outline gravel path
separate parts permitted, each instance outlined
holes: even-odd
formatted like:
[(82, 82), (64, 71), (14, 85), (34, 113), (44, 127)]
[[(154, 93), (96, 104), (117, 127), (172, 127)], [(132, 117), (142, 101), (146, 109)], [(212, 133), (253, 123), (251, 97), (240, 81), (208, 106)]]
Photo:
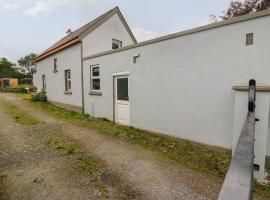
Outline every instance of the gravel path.
[[(132, 145), (108, 136), (101, 135), (87, 128), (72, 123), (68, 123), (58, 119), (40, 110), (21, 100), (14, 95), (0, 94), (0, 98), (7, 100), (11, 103), (37, 118), (45, 122), (44, 126), (61, 128), (63, 136), (72, 138), (84, 151), (97, 156), (106, 164), (106, 170), (103, 176), (103, 181), (113, 187), (119, 192), (119, 188), (125, 190), (130, 190), (130, 194), (127, 199), (151, 199), (156, 200), (185, 199), (190, 200), (199, 199), (216, 199), (222, 183), (219, 179), (210, 175), (201, 173), (177, 166), (165, 159), (161, 158), (156, 154), (139, 149)], [(19, 156), (24, 157), (18, 154), (29, 154), (31, 158), (23, 162), (22, 166), (16, 167), (14, 172), (10, 168), (8, 178), (11, 173), (18, 174), (18, 180), (22, 179), (26, 179), (30, 176), (29, 181), (28, 190), (34, 190), (40, 195), (47, 197), (53, 189), (54, 196), (46, 199), (60, 199), (56, 196), (63, 193), (67, 195), (63, 199), (97, 199), (99, 195), (92, 195), (96, 192), (87, 192), (84, 188), (84, 180), (72, 176), (77, 173), (66, 170), (55, 170), (55, 163), (63, 168), (67, 168), (70, 164), (66, 160), (62, 160), (57, 157), (46, 152), (40, 152), (34, 146), (32, 140), (31, 132), (26, 134), (28, 138), (24, 140), (18, 137), (21, 135), (25, 136), (25, 132), (21, 127), (15, 126), (3, 112), (0, 112), (0, 121), (5, 123), (12, 123), (14, 125), (5, 125), (4, 129), (1, 123), (0, 136), (0, 150), (5, 149), (6, 153), (0, 154), (0, 156), (7, 157), (12, 160)], [(36, 184), (30, 181), (38, 174), (42, 175), (47, 173), (52, 174), (48, 180), (44, 182), (45, 178), (41, 178), (42, 184)], [(16, 181), (14, 176), (14, 180), (10, 179), (10, 185), (9, 190), (20, 190), (23, 186), (22, 182)], [(62, 182), (66, 188), (73, 187), (72, 191), (65, 191), (61, 185), (50, 187), (50, 183), (49, 179), (56, 179), (56, 176), (58, 181)], [(71, 198), (68, 194), (85, 194), (78, 198)], [(19, 199), (43, 199), (41, 198), (27, 198), (27, 193), (25, 197)], [(45, 171), (38, 173), (44, 166), (47, 166)], [(72, 180), (74, 184), (70, 185), (67, 179)], [(2, 138), (9, 140), (7, 143), (2, 141)], [(26, 173), (20, 173), (21, 167)], [(15, 144), (17, 152), (13, 152)], [(16, 146), (22, 146), (22, 150)], [(30, 144), (26, 143), (31, 140)], [(34, 187), (39, 187), (39, 189), (33, 188)], [(6, 167), (0, 165), (1, 168)], [(8, 133), (5, 136), (4, 132)]]
[(99, 192), (89, 186), (89, 177), (80, 173), (75, 169), (71, 159), (66, 156), (62, 156), (52, 151), (41, 148), (41, 145), (37, 136), (37, 129), (40, 131), (51, 131), (48, 126), (44, 125), (34, 126), (36, 127), (18, 125), (5, 113), (0, 104), (0, 173), (5, 183), (0, 188), (0, 200), (56, 200), (93, 199), (100, 199), (100, 195)]

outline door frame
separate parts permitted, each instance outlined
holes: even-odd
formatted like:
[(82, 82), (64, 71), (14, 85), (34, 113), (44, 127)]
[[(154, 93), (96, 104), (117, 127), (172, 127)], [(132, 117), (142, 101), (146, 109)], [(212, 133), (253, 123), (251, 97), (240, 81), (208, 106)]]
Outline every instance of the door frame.
[[(130, 82), (129, 80), (130, 76), (130, 72), (128, 71), (124, 71), (126, 72), (119, 72), (113, 73), (113, 122), (117, 123), (116, 122), (116, 85), (115, 83), (117, 78), (122, 77), (127, 77), (128, 79), (128, 92), (130, 87)], [(130, 123), (130, 103), (129, 105), (129, 125)], [(130, 102), (130, 97), (129, 99), (129, 104)]]

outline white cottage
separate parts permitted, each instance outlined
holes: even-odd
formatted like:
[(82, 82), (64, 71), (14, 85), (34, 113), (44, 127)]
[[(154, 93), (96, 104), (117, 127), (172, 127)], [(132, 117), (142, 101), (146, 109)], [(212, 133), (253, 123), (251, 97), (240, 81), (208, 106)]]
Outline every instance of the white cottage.
[[(38, 89), (42, 89), (45, 90), (50, 101), (59, 105), (81, 112), (84, 107), (84, 101), (82, 73), (83, 57), (107, 51), (113, 49), (135, 44), (137, 42), (124, 18), (121, 13), (118, 7), (116, 7), (75, 31), (68, 30), (66, 36), (39, 55), (35, 59), (37, 63), (37, 71), (34, 77), (34, 83)], [(98, 84), (97, 81), (94, 82)]]
[(239, 135), (245, 119), (247, 99), (247, 93), (242, 85), (252, 78), (258, 81), (263, 89), (258, 96), (257, 114), (260, 120), (256, 127), (257, 142), (255, 146), (256, 156), (255, 162), (261, 166), (259, 176), (263, 177), (265, 165), (270, 154), (270, 125), (269, 121), (270, 97), (268, 93), (270, 82), (270, 10), (260, 12), (204, 26), (143, 42), (137, 43), (118, 7), (108, 12), (81, 28), (71, 33), (36, 58), (37, 64), (37, 72), (34, 77), (34, 82), (38, 89), (43, 89), (47, 91), (48, 99), (63, 106), (86, 112), (95, 117), (107, 118), (118, 123), (211, 145), (227, 148), (232, 148)]

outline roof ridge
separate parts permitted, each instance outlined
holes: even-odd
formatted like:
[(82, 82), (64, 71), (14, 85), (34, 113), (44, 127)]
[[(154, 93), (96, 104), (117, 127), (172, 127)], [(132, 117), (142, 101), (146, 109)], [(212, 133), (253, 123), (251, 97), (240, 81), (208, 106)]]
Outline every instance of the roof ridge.
[(65, 44), (72, 40), (77, 38), (90, 28), (90, 27), (95, 25), (99, 22), (101, 21), (107, 16), (113, 13), (114, 12), (120, 11), (118, 7), (119, 6), (117, 6), (112, 9), (108, 11), (96, 18), (82, 26), (77, 29), (68, 35), (67, 35), (63, 37), (52, 45), (47, 49), (38, 55), (35, 59), (35, 60), (47, 53), (59, 47), (60, 46)]

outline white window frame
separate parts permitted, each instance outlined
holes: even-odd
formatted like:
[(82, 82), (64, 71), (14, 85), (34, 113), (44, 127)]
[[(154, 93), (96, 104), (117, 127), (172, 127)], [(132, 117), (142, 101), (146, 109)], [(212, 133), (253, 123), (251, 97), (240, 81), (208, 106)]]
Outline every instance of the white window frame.
[[(90, 68), (90, 88), (91, 92), (100, 92), (101, 90), (101, 81), (100, 66), (98, 65), (91, 65)], [(93, 80), (100, 80), (100, 89), (98, 90), (93, 89)], [(99, 70), (99, 76), (93, 76), (93, 70), (94, 68), (98, 68)]]
[[(117, 49), (121, 48), (123, 43), (122, 41), (118, 40), (113, 38), (112, 41), (112, 45), (117, 43), (119, 46), (119, 47), (115, 49)], [(112, 49), (113, 49), (113, 48), (112, 47)]]
[[(64, 74), (65, 78), (64, 76), (65, 80), (65, 92), (70, 92), (72, 87), (71, 78), (71, 71), (72, 70), (68, 69), (64, 71)], [(69, 77), (68, 75), (69, 73)]]

